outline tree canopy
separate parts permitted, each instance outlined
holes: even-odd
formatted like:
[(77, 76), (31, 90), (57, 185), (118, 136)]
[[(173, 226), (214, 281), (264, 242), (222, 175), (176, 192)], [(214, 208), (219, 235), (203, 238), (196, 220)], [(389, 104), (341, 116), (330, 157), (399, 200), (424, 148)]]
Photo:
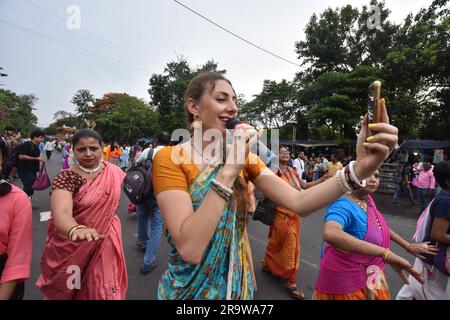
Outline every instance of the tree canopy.
[[(291, 82), (283, 80), (283, 86), (291, 86), (282, 90), (274, 81), (266, 80), (260, 94), (255, 95), (253, 100), (246, 102), (242, 108), (243, 114), (254, 123), (274, 128), (293, 122), (297, 127), (297, 139), (310, 137), (355, 139), (355, 127), (367, 110), (368, 85), (375, 80), (383, 81), (382, 96), (386, 98), (388, 110), (393, 124), (399, 128), (400, 139), (419, 137), (433, 139), (450, 139), (450, 50), (449, 46), (450, 32), (450, 17), (449, 0), (436, 0), (427, 8), (406, 17), (403, 23), (398, 25), (390, 21), (390, 12), (383, 1), (371, 0), (368, 6), (364, 6), (360, 9), (347, 5), (340, 8), (329, 8), (320, 14), (313, 14), (305, 28), (305, 40), (296, 42), (295, 48), (303, 68)], [(280, 101), (285, 101), (284, 107), (280, 109)]]
[(218, 69), (218, 64), (212, 60), (208, 61), (199, 67), (192, 68), (184, 57), (179, 57), (177, 61), (169, 62), (165, 68), (163, 74), (153, 74), (150, 79), (148, 92), (150, 96), (152, 105), (154, 105), (160, 117), (160, 123), (164, 123), (164, 129), (170, 132), (176, 129), (186, 127), (184, 113), (184, 93), (190, 81), (198, 74), (204, 71), (208, 71), (212, 70), (223, 74), (227, 71)]
[(27, 136), (36, 128), (37, 118), (33, 112), (35, 103), (38, 101), (34, 94), (23, 95), (19, 95), (9, 90), (0, 89), (0, 117), (2, 120), (0, 124), (0, 128), (2, 131), (4, 127), (9, 126), (14, 128), (18, 131), (22, 133), (22, 136)]

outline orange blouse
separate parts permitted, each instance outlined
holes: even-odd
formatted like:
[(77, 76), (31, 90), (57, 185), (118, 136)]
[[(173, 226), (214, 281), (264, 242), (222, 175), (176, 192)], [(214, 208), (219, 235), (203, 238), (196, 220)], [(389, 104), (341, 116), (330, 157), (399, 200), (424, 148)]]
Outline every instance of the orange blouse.
[[(176, 146), (172, 147), (167, 147), (159, 151), (155, 156), (153, 163), (153, 187), (156, 194), (169, 190), (179, 190), (188, 192), (189, 185), (192, 184), (200, 172), (196, 164), (191, 161), (185, 161), (190, 159), (186, 153), (186, 150), (180, 146)], [(246, 160), (244, 167), (240, 174), (247, 182), (255, 180), (266, 167), (266, 166), (257, 155), (250, 153)]]
[(103, 151), (104, 153), (104, 157), (103, 157), (105, 161), (108, 161), (111, 157), (115, 158), (119, 158), (122, 154), (123, 153), (122, 148), (115, 148), (112, 152), (110, 146), (106, 146)]

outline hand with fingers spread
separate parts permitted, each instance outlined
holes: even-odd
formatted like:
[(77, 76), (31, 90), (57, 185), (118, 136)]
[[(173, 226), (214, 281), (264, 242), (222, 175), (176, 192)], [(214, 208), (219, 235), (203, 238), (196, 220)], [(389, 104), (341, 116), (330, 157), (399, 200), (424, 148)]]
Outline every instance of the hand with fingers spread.
[(71, 235), (71, 240), (75, 242), (82, 241), (87, 241), (89, 242), (102, 240), (106, 237), (105, 236), (100, 234), (95, 230), (97, 229), (87, 228), (82, 228), (75, 230)]
[[(355, 166), (355, 171), (358, 178), (362, 180), (371, 176), (375, 170), (377, 170), (396, 146), (398, 141), (398, 129), (395, 127), (389, 124), (389, 120), (384, 99), (381, 99), (380, 103), (381, 119), (381, 123), (369, 124), (368, 121), (368, 116), (366, 115), (361, 123), (361, 130), (358, 137), (357, 146), (357, 158)], [(373, 135), (368, 137), (366, 136), (370, 129)]]
[(422, 274), (416, 270), (414, 268), (407, 260), (390, 251), (387, 255), (385, 260), (400, 277), (405, 284), (409, 284), (408, 278), (403, 271), (407, 272), (416, 279), (419, 283), (424, 284), (424, 279)]
[(436, 255), (439, 250), (436, 245), (431, 245), (430, 242), (424, 242), (422, 243), (410, 243), (407, 248), (407, 251), (418, 258), (424, 260), (426, 259), (426, 255)]

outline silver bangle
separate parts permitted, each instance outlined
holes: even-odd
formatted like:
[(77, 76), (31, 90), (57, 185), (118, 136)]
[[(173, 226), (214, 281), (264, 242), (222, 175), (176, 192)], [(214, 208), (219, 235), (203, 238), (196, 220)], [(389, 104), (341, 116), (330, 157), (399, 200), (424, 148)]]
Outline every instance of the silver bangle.
[(355, 173), (354, 168), (354, 163), (355, 165), (356, 161), (351, 161), (349, 164), (350, 174), (353, 181), (358, 187), (362, 188), (366, 187), (366, 181), (365, 179), (361, 181), (358, 178)]
[(233, 191), (232, 189), (227, 187), (216, 180), (214, 178), (212, 181), (211, 179), (211, 184), (214, 191), (216, 191), (219, 195), (220, 196), (226, 200), (228, 200), (233, 195)]

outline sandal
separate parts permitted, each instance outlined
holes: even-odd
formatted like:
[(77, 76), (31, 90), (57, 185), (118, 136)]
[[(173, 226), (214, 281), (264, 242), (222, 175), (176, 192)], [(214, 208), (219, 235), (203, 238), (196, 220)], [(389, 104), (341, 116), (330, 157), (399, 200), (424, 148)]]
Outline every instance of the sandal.
[(294, 298), (298, 300), (305, 300), (305, 297), (303, 291), (295, 286), (291, 287), (287, 287), (288, 293)]

